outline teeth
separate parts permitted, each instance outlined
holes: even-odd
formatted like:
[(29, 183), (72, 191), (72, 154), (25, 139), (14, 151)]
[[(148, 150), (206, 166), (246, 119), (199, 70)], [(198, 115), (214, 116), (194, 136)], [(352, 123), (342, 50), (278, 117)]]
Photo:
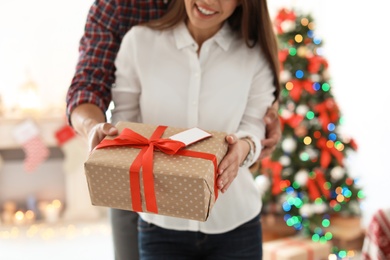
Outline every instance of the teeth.
[(216, 13), (217, 12), (210, 11), (198, 6), (197, 7), (197, 8), (202, 14), (207, 15), (211, 15)]

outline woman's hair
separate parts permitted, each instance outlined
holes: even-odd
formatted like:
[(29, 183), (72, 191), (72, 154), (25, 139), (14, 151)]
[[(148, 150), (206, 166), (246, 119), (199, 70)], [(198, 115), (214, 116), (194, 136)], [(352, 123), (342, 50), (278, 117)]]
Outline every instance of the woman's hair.
[[(270, 65), (274, 76), (274, 80), (273, 82), (276, 88), (275, 95), (277, 101), (279, 98), (280, 87), (279, 76), (279, 70), (278, 47), (277, 40), (274, 31), (272, 22), (269, 15), (267, 0), (240, 0), (240, 3), (231, 16), (227, 20), (232, 30), (241, 35), (249, 48), (252, 48), (259, 44), (261, 49)], [(183, 21), (187, 21), (188, 17), (186, 12), (185, 5), (183, 0), (171, 0), (167, 13), (159, 19), (148, 22), (145, 25), (151, 28), (161, 30), (172, 28), (176, 26)]]

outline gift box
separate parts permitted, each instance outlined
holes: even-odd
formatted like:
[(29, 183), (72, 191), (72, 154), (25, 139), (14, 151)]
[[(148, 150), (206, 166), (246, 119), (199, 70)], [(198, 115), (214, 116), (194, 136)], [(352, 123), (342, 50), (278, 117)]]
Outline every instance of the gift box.
[(323, 260), (328, 259), (332, 249), (332, 245), (329, 241), (325, 243), (312, 241), (311, 239), (299, 236), (294, 236), (292, 237), (284, 238), (263, 243), (263, 260)]
[(269, 213), (264, 213), (261, 215), (262, 231), (262, 238), (263, 242), (265, 242), (293, 236), (297, 234), (297, 230), (293, 227), (287, 225), (282, 215), (275, 214)]
[(332, 233), (333, 238), (332, 239), (332, 244), (340, 250), (362, 250), (365, 235), (365, 231), (362, 222), (361, 217), (355, 216), (331, 215), (330, 219), (331, 225), (325, 229), (327, 233), (328, 232)]
[(215, 182), (218, 165), (227, 152), (228, 147), (225, 139), (226, 133), (215, 131), (207, 131), (210, 136), (186, 146), (183, 142), (169, 139), (174, 135), (185, 132), (189, 129), (127, 122), (120, 122), (116, 125), (120, 134), (115, 137), (107, 137), (92, 151), (84, 165), (92, 205), (140, 212), (144, 212), (202, 221), (206, 221), (218, 196), (218, 190)]

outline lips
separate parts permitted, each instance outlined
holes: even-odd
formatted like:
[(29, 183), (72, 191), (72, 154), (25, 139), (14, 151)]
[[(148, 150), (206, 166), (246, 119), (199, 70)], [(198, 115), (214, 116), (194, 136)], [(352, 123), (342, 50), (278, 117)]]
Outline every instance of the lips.
[(211, 16), (217, 13), (217, 11), (214, 11), (204, 7), (198, 6), (200, 5), (195, 4), (196, 10), (202, 15), (207, 16)]

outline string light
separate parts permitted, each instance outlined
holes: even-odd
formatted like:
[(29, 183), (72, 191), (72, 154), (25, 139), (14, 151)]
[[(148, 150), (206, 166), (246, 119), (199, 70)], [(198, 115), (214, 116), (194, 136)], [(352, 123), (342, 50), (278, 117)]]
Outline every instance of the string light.
[(327, 83), (323, 83), (322, 85), (322, 89), (324, 92), (328, 92), (330, 89), (330, 85)]

